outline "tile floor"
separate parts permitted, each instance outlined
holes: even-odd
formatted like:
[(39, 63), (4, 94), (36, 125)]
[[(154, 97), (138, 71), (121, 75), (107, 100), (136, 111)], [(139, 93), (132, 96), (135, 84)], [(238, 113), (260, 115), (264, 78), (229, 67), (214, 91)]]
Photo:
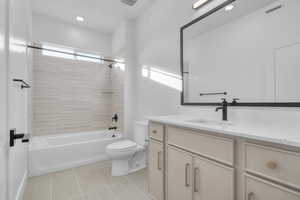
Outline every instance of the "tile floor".
[(27, 185), (24, 196), (24, 200), (150, 200), (147, 194), (147, 189), (146, 170), (142, 170), (135, 173), (120, 177), (112, 177), (110, 170), (110, 162), (101, 162), (93, 164), (71, 169), (42, 176), (30, 178)]

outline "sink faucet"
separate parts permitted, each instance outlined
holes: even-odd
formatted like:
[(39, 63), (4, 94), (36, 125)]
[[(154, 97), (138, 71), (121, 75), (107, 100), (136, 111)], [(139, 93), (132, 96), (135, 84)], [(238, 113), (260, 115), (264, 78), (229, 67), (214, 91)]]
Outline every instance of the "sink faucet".
[(222, 98), (223, 102), (222, 100), (222, 104), (221, 107), (217, 107), (216, 109), (216, 113), (217, 112), (222, 109), (222, 119), (223, 121), (227, 121), (228, 120), (227, 117), (228, 103), (225, 98)]

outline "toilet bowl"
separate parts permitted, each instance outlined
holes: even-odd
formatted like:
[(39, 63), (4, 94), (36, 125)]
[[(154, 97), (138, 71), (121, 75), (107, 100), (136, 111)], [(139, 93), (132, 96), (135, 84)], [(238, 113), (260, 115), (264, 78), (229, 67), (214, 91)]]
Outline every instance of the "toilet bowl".
[(146, 167), (146, 156), (148, 133), (147, 129), (148, 125), (146, 122), (136, 122), (134, 132), (134, 141), (127, 139), (116, 142), (111, 144), (106, 147), (106, 152), (108, 156), (112, 161), (112, 176), (122, 176), (137, 171)]

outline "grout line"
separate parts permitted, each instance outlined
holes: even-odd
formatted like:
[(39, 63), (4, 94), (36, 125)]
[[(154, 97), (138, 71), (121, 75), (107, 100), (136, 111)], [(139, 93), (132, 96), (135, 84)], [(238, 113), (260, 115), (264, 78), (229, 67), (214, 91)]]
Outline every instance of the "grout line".
[[(137, 190), (135, 191), (142, 193), (142, 196), (144, 196), (145, 200), (149, 200), (151, 199), (147, 192), (145, 192), (142, 188), (138, 187), (139, 184), (127, 175), (123, 177)], [(87, 197), (83, 190), (82, 186), (81, 185), (79, 175), (75, 169), (75, 168), (70, 169), (70, 170), (72, 173), (77, 185), (78, 185), (80, 196), (82, 199), (83, 200)], [(53, 174), (50, 174), (49, 183), (49, 190), (50, 200), (54, 200), (54, 178)], [(104, 185), (103, 185), (111, 194), (114, 199), (115, 200), (121, 200), (120, 198), (117, 194), (116, 195), (112, 189), (112, 186), (106, 183), (106, 180)], [(107, 173), (106, 174), (103, 170), (107, 167), (104, 167), (100, 169), (104, 175), (105, 176), (111, 176), (111, 174)], [(144, 177), (145, 179), (147, 178), (145, 177)], [(147, 181), (146, 179), (145, 181)]]
[(50, 200), (53, 200), (53, 195), (54, 197), (53, 192), (54, 192), (53, 187), (53, 176), (51, 173), (50, 180)]
[(140, 188), (138, 186), (135, 182), (136, 181), (134, 181), (130, 178), (127, 176), (125, 176), (129, 181), (133, 183), (134, 187), (140, 192), (144, 195), (142, 196), (144, 196), (148, 199), (150, 200), (150, 196), (144, 191)]
[(107, 189), (110, 191), (114, 198), (114, 200), (119, 200), (118, 196), (115, 194), (109, 186), (107, 186)]
[(79, 188), (80, 195), (82, 199), (85, 199), (86, 196), (85, 195), (82, 188), (79, 180), (78, 175), (74, 168), (72, 168), (72, 171), (74, 175), (76, 182)]
[[(106, 188), (107, 189), (110, 191), (114, 198), (114, 200), (121, 200), (119, 198), (114, 192), (111, 188), (112, 187), (108, 185), (110, 184), (105, 183), (107, 184), (104, 185)], [(102, 170), (106, 168), (105, 167), (103, 168), (102, 169)], [(111, 169), (111, 166), (108, 167)], [(106, 175), (105, 173), (104, 176)], [(111, 174), (111, 171), (110, 172)]]

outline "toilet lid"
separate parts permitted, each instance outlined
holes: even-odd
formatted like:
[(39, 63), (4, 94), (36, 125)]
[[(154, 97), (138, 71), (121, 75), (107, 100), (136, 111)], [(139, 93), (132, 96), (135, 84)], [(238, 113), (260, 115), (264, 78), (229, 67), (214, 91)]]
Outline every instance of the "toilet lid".
[(111, 150), (121, 151), (125, 151), (133, 149), (137, 147), (137, 144), (134, 142), (130, 140), (124, 140), (122, 141), (116, 142), (109, 145), (108, 146), (107, 148)]

